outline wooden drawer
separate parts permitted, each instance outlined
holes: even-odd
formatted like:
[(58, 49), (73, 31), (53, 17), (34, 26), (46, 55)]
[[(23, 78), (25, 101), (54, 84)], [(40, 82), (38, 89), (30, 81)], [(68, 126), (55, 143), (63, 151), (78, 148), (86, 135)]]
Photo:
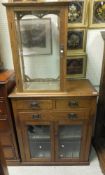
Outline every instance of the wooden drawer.
[(53, 116), (51, 114), (44, 112), (39, 111), (37, 112), (18, 112), (18, 116), (21, 121), (26, 121), (24, 120), (29, 121), (27, 120), (32, 121), (38, 121), (47, 120), (51, 120), (49, 119)]
[(80, 110), (71, 110), (67, 112), (64, 111), (60, 112), (56, 112), (52, 114), (53, 116), (53, 120), (57, 121), (58, 120), (62, 121), (60, 120), (66, 120), (70, 121), (71, 120), (75, 120), (88, 119), (89, 115), (89, 112), (86, 110), (78, 111)]
[(33, 109), (31, 110), (38, 109), (52, 109), (52, 100), (36, 100), (32, 99), (34, 100), (20, 100), (16, 102), (16, 108), (19, 109), (31, 109), (29, 110)]
[(10, 147), (3, 147), (4, 157), (5, 155), (6, 160), (12, 159), (16, 159), (16, 157), (15, 153), (14, 148)]
[(6, 133), (1, 134), (0, 132), (0, 140), (2, 145), (5, 146), (13, 146), (12, 140), (12, 136), (10, 134)]
[(72, 120), (87, 119), (88, 119), (89, 115), (89, 111), (85, 109), (86, 110), (82, 109), (84, 110), (79, 111), (81, 110), (71, 110), (67, 112), (66, 111), (58, 112), (41, 112), (43, 113), (39, 112), (20, 112), (18, 113), (20, 121), (21, 120), (22, 122), (22, 120), (26, 121), (30, 120), (28, 121), (44, 121), (42, 120), (50, 121), (65, 120), (70, 120), (68, 121)]
[(6, 132), (10, 131), (10, 128), (8, 120), (5, 119), (1, 120), (0, 118), (0, 132)]
[(62, 110), (63, 109), (78, 108), (85, 108), (89, 107), (92, 99), (91, 98), (87, 99), (77, 98), (71, 98), (69, 99), (64, 99), (56, 100), (56, 108)]
[(6, 108), (6, 104), (5, 101), (0, 101), (0, 115), (5, 115), (7, 112)]

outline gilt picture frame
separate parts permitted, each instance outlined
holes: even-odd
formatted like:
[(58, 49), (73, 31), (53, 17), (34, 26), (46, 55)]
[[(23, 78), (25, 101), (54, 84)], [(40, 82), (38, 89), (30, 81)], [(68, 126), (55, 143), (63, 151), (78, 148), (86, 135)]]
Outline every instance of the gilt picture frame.
[(50, 18), (35, 18), (31, 19), (24, 19), (20, 20), (20, 29), (21, 43), (23, 52), (23, 56), (36, 55), (48, 55), (52, 53), (52, 39), (51, 26), (51, 22)]
[(86, 27), (88, 25), (88, 21), (87, 16), (88, 18), (87, 14), (88, 6), (88, 1), (86, 0), (73, 0), (69, 2), (68, 13), (68, 27), (72, 28), (73, 27)]
[(85, 28), (75, 29), (77, 28), (73, 29), (68, 28), (67, 41), (67, 54), (68, 56), (74, 53), (76, 54), (77, 53), (82, 53), (86, 51), (86, 39), (87, 41), (86, 35), (87, 37), (86, 33), (87, 35), (87, 30)]
[(90, 11), (89, 20), (89, 28), (105, 28), (105, 0), (91, 0), (89, 6)]
[(67, 67), (66, 71), (67, 69), (66, 73), (66, 77), (69, 79), (76, 79), (85, 78), (86, 74), (87, 57), (86, 54), (81, 54), (83, 55), (72, 55), (68, 57), (67, 56), (67, 61), (66, 65)]

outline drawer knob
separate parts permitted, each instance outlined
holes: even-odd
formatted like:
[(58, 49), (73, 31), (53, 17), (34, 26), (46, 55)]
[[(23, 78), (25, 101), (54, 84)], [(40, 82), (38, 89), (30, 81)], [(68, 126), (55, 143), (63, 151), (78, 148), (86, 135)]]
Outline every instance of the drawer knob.
[(39, 102), (37, 101), (32, 101), (30, 105), (32, 109), (33, 108), (38, 108), (39, 106)]
[(71, 108), (72, 107), (78, 106), (78, 101), (72, 100), (70, 100), (68, 104)]
[(78, 117), (76, 113), (69, 113), (68, 116), (68, 118), (74, 120), (72, 119), (77, 119)]
[(41, 115), (37, 114), (33, 114), (32, 117), (32, 119), (40, 119), (41, 117)]

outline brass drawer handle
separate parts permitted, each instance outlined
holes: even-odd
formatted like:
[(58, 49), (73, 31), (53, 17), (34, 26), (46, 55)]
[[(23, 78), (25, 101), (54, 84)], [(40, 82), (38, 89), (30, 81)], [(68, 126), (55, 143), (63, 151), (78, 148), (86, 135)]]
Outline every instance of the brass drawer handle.
[(68, 104), (71, 108), (72, 107), (78, 106), (78, 101), (72, 100), (70, 100)]
[(32, 119), (40, 119), (41, 117), (41, 115), (39, 114), (33, 114), (32, 117)]
[(33, 107), (33, 109), (36, 108), (41, 107), (39, 106), (39, 102), (37, 101), (32, 101), (30, 105), (32, 109)]
[(74, 120), (72, 119), (77, 119), (78, 117), (76, 113), (69, 113), (67, 117), (69, 117), (67, 118)]

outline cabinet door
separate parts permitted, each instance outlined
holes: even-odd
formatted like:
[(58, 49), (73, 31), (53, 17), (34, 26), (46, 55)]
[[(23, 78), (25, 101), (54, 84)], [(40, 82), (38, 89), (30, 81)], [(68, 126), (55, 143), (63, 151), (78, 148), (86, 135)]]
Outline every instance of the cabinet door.
[(59, 122), (56, 126), (56, 157), (57, 161), (68, 161), (70, 158), (70, 161), (82, 161), (84, 158), (85, 147), (86, 145), (85, 140), (86, 136), (87, 128), (85, 121), (75, 121), (71, 122)]
[[(15, 60), (16, 80), (18, 75), (19, 80), (17, 83), (17, 91), (57, 91), (64, 90), (64, 79), (65, 59), (60, 59), (66, 57), (66, 39), (67, 31), (66, 33), (67, 25), (67, 15), (68, 9), (65, 5), (64, 7), (54, 6), (53, 7), (49, 6), (48, 5), (43, 7), (39, 3), (39, 7), (25, 7), (20, 10), (19, 7), (14, 9), (14, 13), (15, 23), (13, 23), (14, 27), (13, 26), (12, 30), (15, 29), (16, 39), (17, 42), (14, 43), (14, 47), (18, 48), (17, 51), (17, 56), (15, 51), (14, 50), (16, 49), (13, 49), (13, 53), (15, 54)], [(12, 37), (11, 35), (11, 39), (12, 41)]]
[(53, 140), (52, 142), (53, 136), (53, 128), (50, 122), (46, 122), (36, 121), (38, 119), (35, 119), (35, 121), (27, 120), (22, 120), (20, 124), (21, 124), (21, 129), (23, 144), (23, 150), (26, 162), (27, 161), (38, 161), (42, 162), (49, 161), (53, 160)]

